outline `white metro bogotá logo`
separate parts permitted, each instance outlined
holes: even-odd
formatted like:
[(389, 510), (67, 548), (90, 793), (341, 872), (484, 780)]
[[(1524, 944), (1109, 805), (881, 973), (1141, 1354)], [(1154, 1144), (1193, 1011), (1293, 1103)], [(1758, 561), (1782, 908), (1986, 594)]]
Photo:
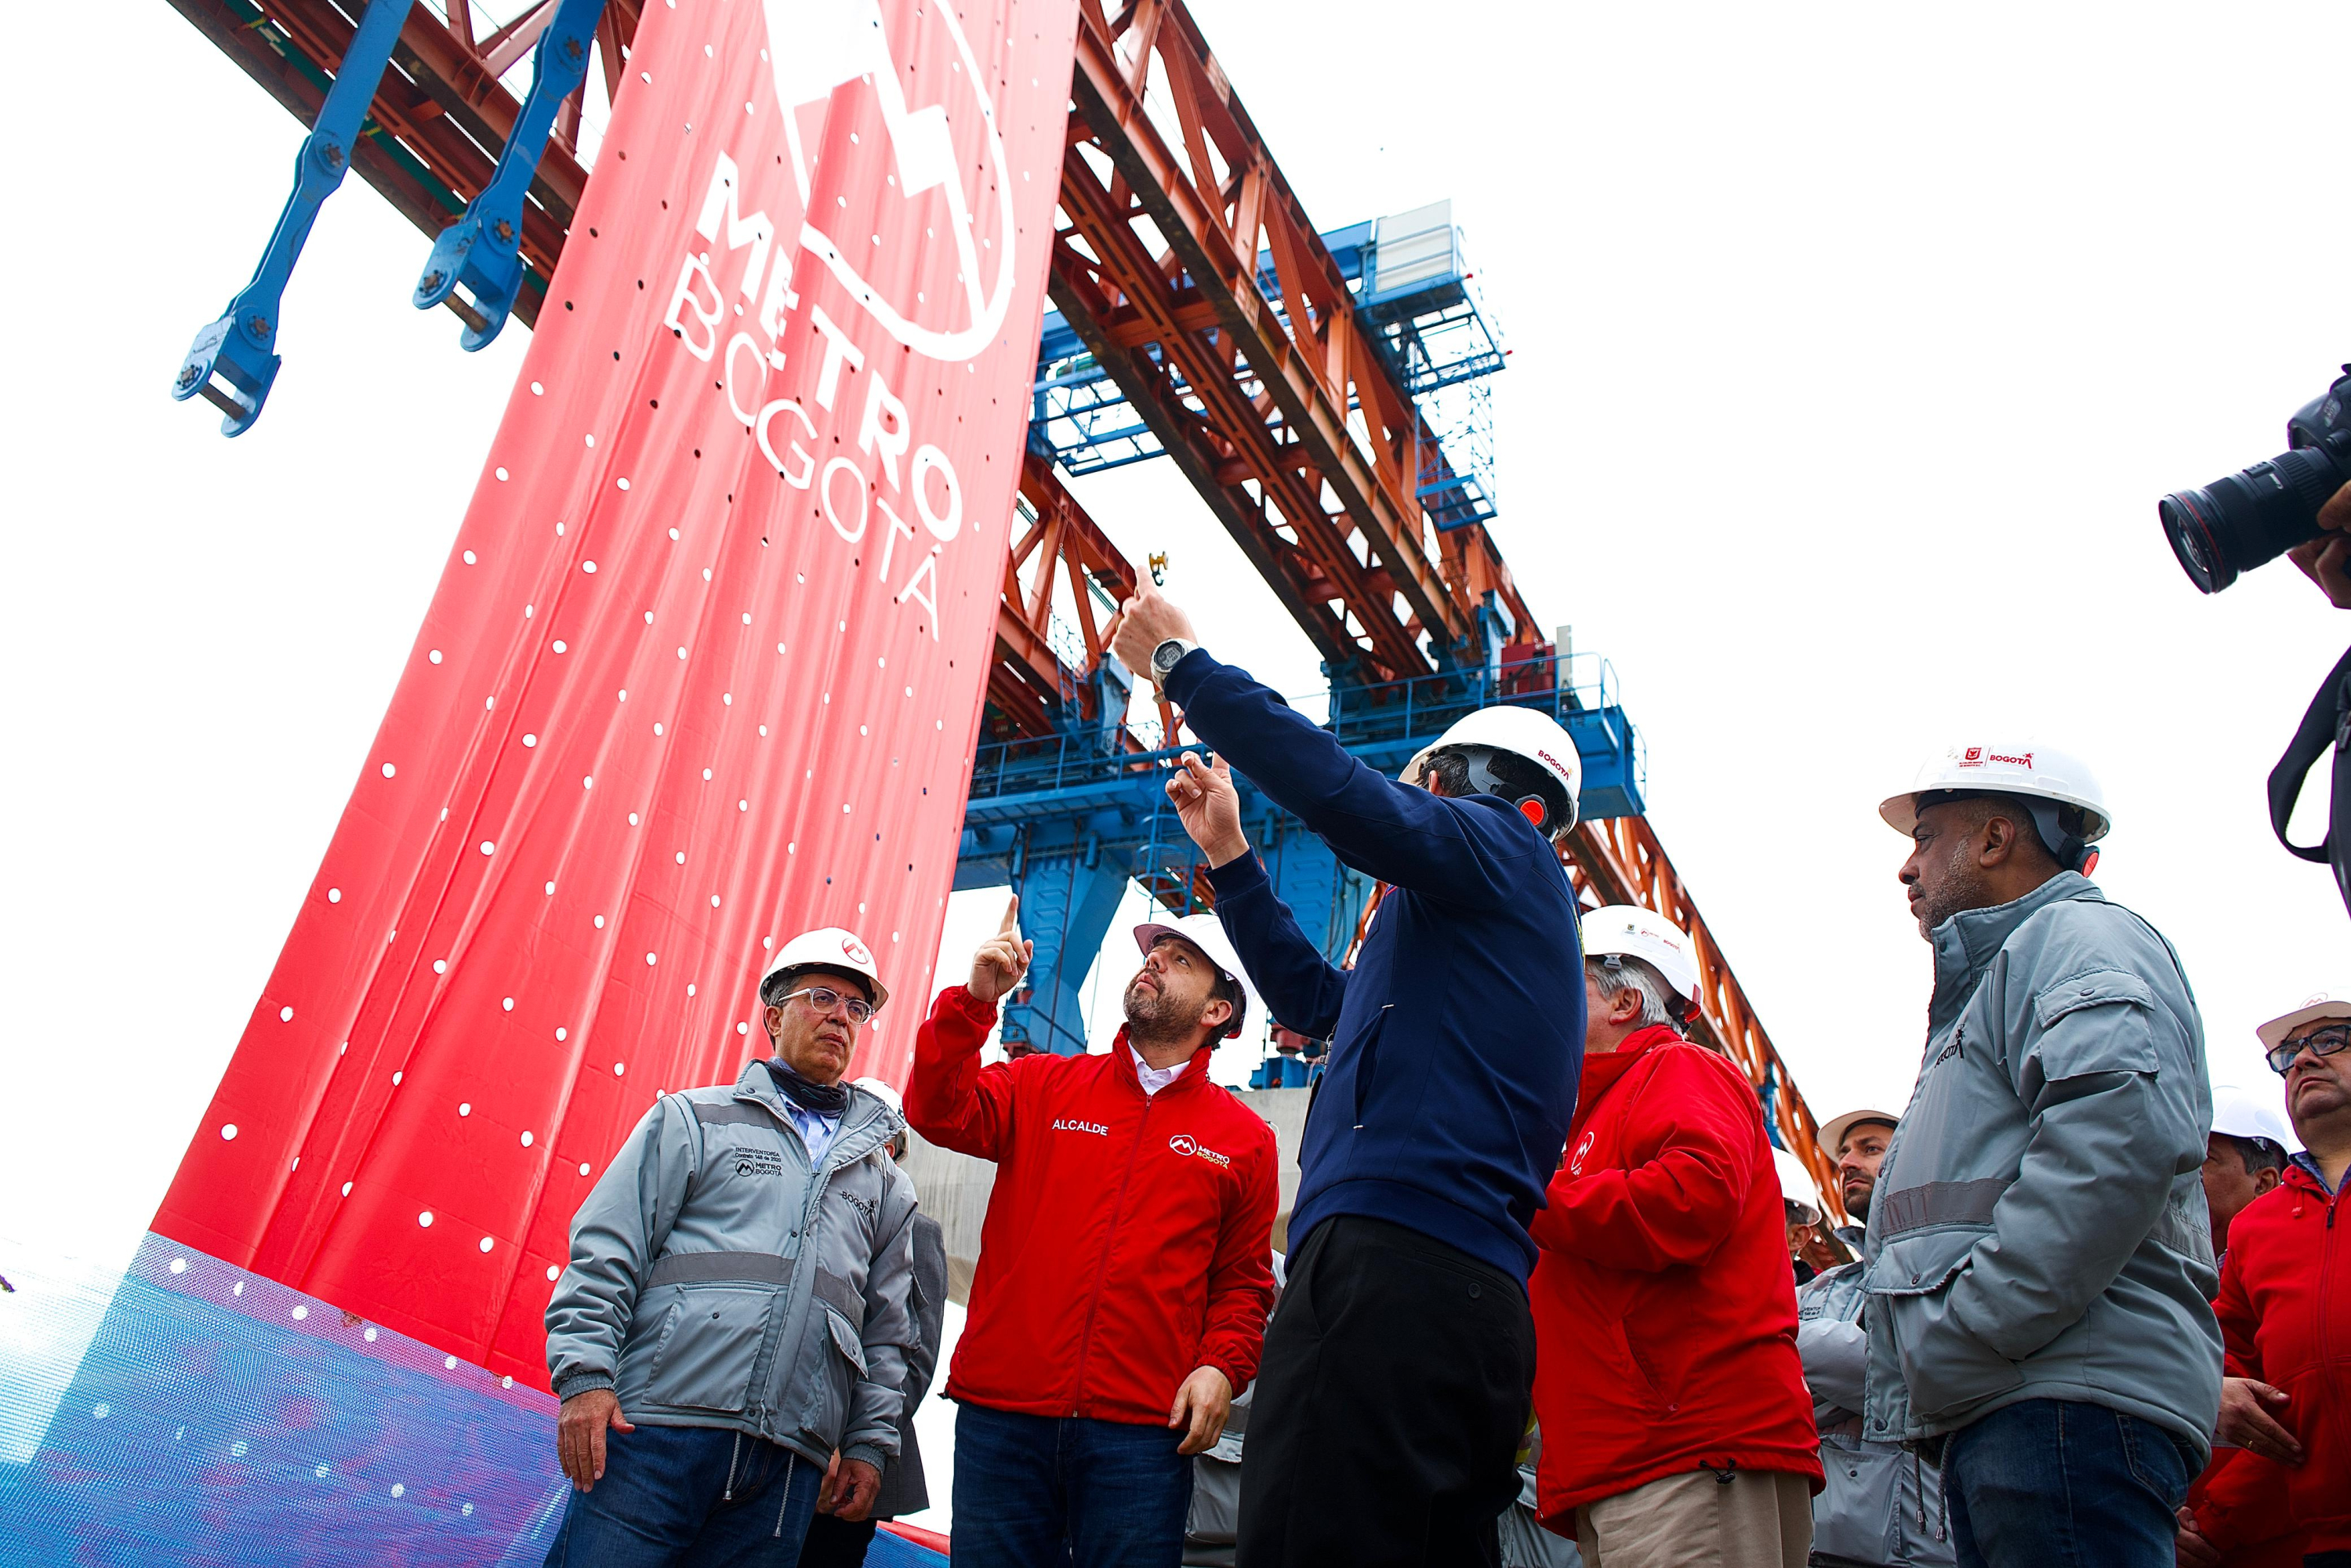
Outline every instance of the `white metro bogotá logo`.
[[(662, 325), (695, 358), (714, 365), (729, 406), (785, 486), (814, 493), (820, 515), (843, 543), (857, 545), (878, 533), (880, 575), (898, 607), (919, 607), (932, 640), (937, 640), (938, 556), (963, 529), (963, 487), (947, 449), (952, 427), (934, 427), (915, 366), (874, 362), (848, 329), (794, 285), (797, 257), (820, 259), (870, 319), (900, 345), (936, 361), (968, 361), (997, 342), (1014, 289), (1017, 233), (1008, 155), (978, 61), (952, 7), (921, 6), (894, 46), (875, 0), (765, 0), (763, 13), (784, 146), (773, 120), (751, 114), (730, 150), (715, 152), (681, 262)], [(985, 147), (977, 166), (993, 182), (994, 200), (977, 204), (961, 183), (971, 170), (957, 152), (957, 132)], [(947, 103), (910, 105), (907, 80), (946, 84)], [(852, 196), (876, 200), (879, 209), (850, 233)], [(837, 114), (843, 124), (882, 122), (880, 141), (831, 126)], [(822, 137), (828, 183), (820, 191), (811, 131)], [(941, 241), (953, 252), (954, 287), (923, 286), (946, 270)], [(813, 356), (791, 382), (778, 382), (793, 352)]]
[(1204, 1158), (1221, 1166), (1229, 1166), (1231, 1162), (1228, 1155), (1202, 1145), (1190, 1134), (1178, 1134), (1170, 1137), (1169, 1147), (1181, 1156)]
[[(957, 101), (914, 107), (906, 101), (904, 79), (934, 61), (905, 57), (916, 52), (941, 52), (946, 46), (908, 38), (894, 50), (876, 0), (764, 0), (769, 58), (804, 217), (799, 243), (823, 263), (894, 340), (942, 361), (971, 359), (993, 343), (1007, 317), (1015, 274), (1016, 226), (1008, 156), (982, 69), (952, 5), (925, 7), (941, 26), (910, 31), (952, 45), (948, 73)], [(961, 308), (924, 299), (893, 298), (868, 274), (867, 266), (897, 258), (887, 236), (833, 232), (837, 217), (813, 210), (810, 198), (814, 165), (802, 143), (799, 108), (827, 99), (844, 83), (868, 83), (884, 124), (905, 243), (939, 226), (925, 222), (933, 195), (946, 209), (947, 236), (956, 250)], [(993, 235), (980, 234), (953, 131), (977, 122), (998, 207)]]

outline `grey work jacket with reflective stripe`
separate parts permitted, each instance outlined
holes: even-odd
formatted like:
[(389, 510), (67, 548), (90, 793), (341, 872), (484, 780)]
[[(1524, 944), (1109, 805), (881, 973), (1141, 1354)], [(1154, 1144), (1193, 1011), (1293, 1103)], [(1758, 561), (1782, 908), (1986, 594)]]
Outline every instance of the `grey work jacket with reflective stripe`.
[(1956, 1562), (1937, 1466), (1896, 1443), (1869, 1440), (1863, 1436), (1866, 1348), (1861, 1322), (1865, 1301), (1864, 1265), (1856, 1261), (1826, 1271), (1798, 1289), (1798, 1349), (1813, 1401), (1824, 1477), (1824, 1489), (1813, 1499), (1814, 1562), (1935, 1568)]
[(853, 1088), (836, 1135), (815, 1169), (765, 1066), (752, 1061), (733, 1087), (703, 1088), (662, 1096), (625, 1143), (572, 1221), (569, 1260), (546, 1312), (552, 1388), (559, 1397), (610, 1385), (631, 1422), (728, 1427), (783, 1444), (818, 1464), (836, 1450), (878, 1466), (895, 1451), (907, 1353), (918, 1339), (911, 1306), (913, 1185), (890, 1157), (888, 1144), (901, 1122), (876, 1096)]
[(1956, 915), (1933, 930), (1935, 981), (1923, 1069), (1875, 1186), (1865, 1241), (1868, 1358), (1865, 1437), (1876, 1441), (1917, 1440), (1958, 1429), (1998, 1408), (2036, 1397), (2092, 1403), (2151, 1420), (2206, 1454), (2218, 1407), (2222, 1344), (2209, 1301), (2218, 1282), (2199, 1173), (2211, 1113), (2199, 1013), (2173, 949), (2153, 928), (2076, 873), (2063, 873), (2020, 900)]

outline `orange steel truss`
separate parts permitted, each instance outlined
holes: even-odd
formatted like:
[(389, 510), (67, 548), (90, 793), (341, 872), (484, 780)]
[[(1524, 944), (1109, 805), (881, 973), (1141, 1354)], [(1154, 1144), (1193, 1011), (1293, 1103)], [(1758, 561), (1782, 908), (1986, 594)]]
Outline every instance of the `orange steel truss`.
[[(1439, 533), (1416, 497), (1420, 446), (1435, 440), (1361, 329), (1336, 266), (1181, 0), (1134, 0), (1113, 12), (1101, 0), (1081, 0), (1071, 131), (1050, 290), (1058, 305), (1333, 669), (1386, 680), (1429, 670), (1424, 635), (1453, 645), (1472, 638), (1476, 609), (1492, 594), (1524, 638), (1539, 626), (1486, 528), (1478, 524)], [(1579, 827), (1563, 853), (1573, 877), (1595, 903), (1640, 903), (1691, 931), (1704, 977), (1698, 1037), (1731, 1055), (1759, 1087), (1772, 1080), (1782, 1136), (1813, 1169), (1827, 1204), (1841, 1216), (1832, 1160), (1817, 1145), (1817, 1124), (1646, 820), (1622, 819)]]
[(1699, 969), (1701, 1017), (1689, 1029), (1690, 1037), (1729, 1054), (1759, 1086), (1775, 1071), (1780, 1089), (1774, 1103), (1782, 1140), (1813, 1171), (1822, 1197), (1836, 1218), (1844, 1218), (1833, 1153), (1818, 1143), (1818, 1121), (1797, 1088), (1688, 892), (1646, 818), (1625, 817), (1579, 824), (1570, 836), (1562, 856), (1572, 878), (1588, 904), (1638, 904), (1664, 914), (1689, 933)]
[[(1361, 329), (1336, 266), (1182, 0), (1081, 0), (1051, 296), (1339, 678), (1385, 681), (1430, 670), (1425, 640), (1453, 647), (1475, 637), (1478, 608), (1499, 606), (1525, 641), (1540, 627), (1487, 528), (1478, 523), (1439, 532), (1417, 497), (1423, 474), (1445, 471), (1435, 436)], [(495, 32), (477, 37), (464, 4), (437, 7), (413, 5), (351, 166), (427, 235), (453, 222), (487, 180), (521, 105), (502, 81), (551, 20), (555, 0), (538, 0)], [(1137, 573), (1064, 489), (1047, 461), (1027, 456), (1019, 489), (1034, 517), (1015, 517), (988, 695), (1019, 735), (1050, 735), (1061, 702), (1092, 721), (1103, 626), (1087, 579), (1123, 599)], [(1832, 1159), (1817, 1144), (1817, 1124), (1648, 822), (1633, 817), (1579, 826), (1562, 855), (1586, 903), (1635, 903), (1665, 913), (1691, 933), (1703, 975), (1698, 1037), (1729, 1054), (1759, 1086), (1775, 1075), (1781, 1135), (1808, 1164), (1832, 1212), (1843, 1215)], [(172, 0), (172, 5), (305, 124), (313, 118), (353, 30), (359, 0)], [(522, 250), (531, 267), (515, 314), (532, 322), (586, 181), (576, 95), (559, 115), (526, 204)], [(608, 92), (616, 91), (643, 0), (609, 0), (597, 37)], [(1050, 641), (1056, 577), (1070, 583), (1088, 666), (1062, 664)]]
[[(1092, 677), (1103, 666), (1110, 615), (1089, 588), (1098, 586), (1115, 606), (1135, 593), (1138, 579), (1134, 569), (1061, 484), (1050, 459), (1032, 451), (1024, 455), (1019, 492), (1025, 506), (1015, 510), (988, 695), (1020, 737), (1050, 737), (1071, 716), (1083, 724), (1124, 725), (1124, 715), (1100, 712), (1101, 693)], [(1066, 584), (1087, 662), (1074, 668), (1062, 660), (1050, 641), (1057, 582)], [(1174, 734), (1174, 716), (1162, 701), (1162, 734)], [(1131, 732), (1123, 742), (1131, 751), (1146, 748)]]
[[(1078, 33), (1070, 155), (1065, 158), (1051, 288), (1056, 302), (1332, 666), (1381, 681), (1428, 670), (1424, 634), (1449, 646), (1473, 635), (1477, 605), (1493, 591), (1521, 628), (1533, 622), (1486, 529), (1474, 524), (1441, 538), (1417, 497), (1423, 454), (1436, 440), (1362, 329), (1338, 269), (1184, 6), (1170, 0), (1137, 0), (1111, 17), (1098, 0), (1083, 0)], [(1260, 255), (1273, 258), (1271, 294), (1258, 282)]]

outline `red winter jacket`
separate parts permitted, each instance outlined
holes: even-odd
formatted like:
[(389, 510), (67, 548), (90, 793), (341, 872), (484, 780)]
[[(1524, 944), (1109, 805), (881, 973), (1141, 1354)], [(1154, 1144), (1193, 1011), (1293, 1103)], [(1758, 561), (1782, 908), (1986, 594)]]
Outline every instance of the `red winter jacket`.
[(2303, 1568), (2307, 1534), (2294, 1526), (2286, 1507), (2288, 1470), (2243, 1448), (2215, 1447), (2210, 1463), (2191, 1486), (2185, 1504), (2201, 1534), (2220, 1552), (2225, 1568)]
[(1538, 1510), (1548, 1527), (1572, 1532), (1573, 1509), (1700, 1466), (1803, 1474), (1816, 1493), (1823, 1484), (1817, 1433), (1795, 1343), (1797, 1317), (1782, 1201), (1755, 1092), (1730, 1061), (1656, 1026), (1632, 1034), (1615, 1053), (1585, 1055), (1568, 1155), (1530, 1230), (1541, 1251), (1529, 1286), (1539, 1343), (1534, 1404), (1546, 1439), (1539, 1461)]
[(1218, 1367), (1238, 1394), (1255, 1376), (1272, 1295), (1270, 1234), (1278, 1199), (1276, 1140), (1268, 1124), (1207, 1077), (1210, 1049), (1203, 1047), (1176, 1082), (1146, 1098), (1123, 1032), (1107, 1055), (1038, 1055), (983, 1068), (977, 1056), (997, 1012), (955, 986), (942, 992), (919, 1032), (905, 1101), (909, 1124), (931, 1142), (998, 1164), (965, 1325), (946, 1386), (946, 1396), (1010, 1412), (1164, 1426), (1181, 1382), (1202, 1364)]
[[(2307, 1553), (2351, 1550), (2351, 1224), (2337, 1213), (2346, 1207), (2339, 1192), (2330, 1198), (2309, 1170), (2290, 1166), (2283, 1185), (2253, 1201), (2232, 1220), (2215, 1310), (2223, 1333), (2228, 1374), (2259, 1379), (2286, 1391), (2290, 1402), (2273, 1415), (2304, 1446), (2304, 1463), (2282, 1469), (2287, 1516), (2305, 1536)], [(2279, 1468), (2247, 1455), (2222, 1479), (2244, 1482), (2242, 1488), (2214, 1483), (2195, 1511), (2199, 1531), (2222, 1550), (2273, 1532), (2279, 1521), (2273, 1505)]]

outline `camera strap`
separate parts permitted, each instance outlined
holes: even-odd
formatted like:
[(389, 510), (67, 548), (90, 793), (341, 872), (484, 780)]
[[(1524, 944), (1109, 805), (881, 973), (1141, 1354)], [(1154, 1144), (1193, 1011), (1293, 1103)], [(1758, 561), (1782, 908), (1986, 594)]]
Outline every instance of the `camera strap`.
[[(2271, 819), (2276, 837), (2290, 852), (2307, 861), (2329, 862), (2347, 909), (2351, 909), (2351, 651), (2346, 651), (2321, 685), (2286, 750), (2266, 780)], [(2331, 747), (2335, 752), (2329, 802), (2329, 824), (2326, 837), (2314, 846), (2301, 846), (2288, 837), (2288, 823), (2310, 770)]]

